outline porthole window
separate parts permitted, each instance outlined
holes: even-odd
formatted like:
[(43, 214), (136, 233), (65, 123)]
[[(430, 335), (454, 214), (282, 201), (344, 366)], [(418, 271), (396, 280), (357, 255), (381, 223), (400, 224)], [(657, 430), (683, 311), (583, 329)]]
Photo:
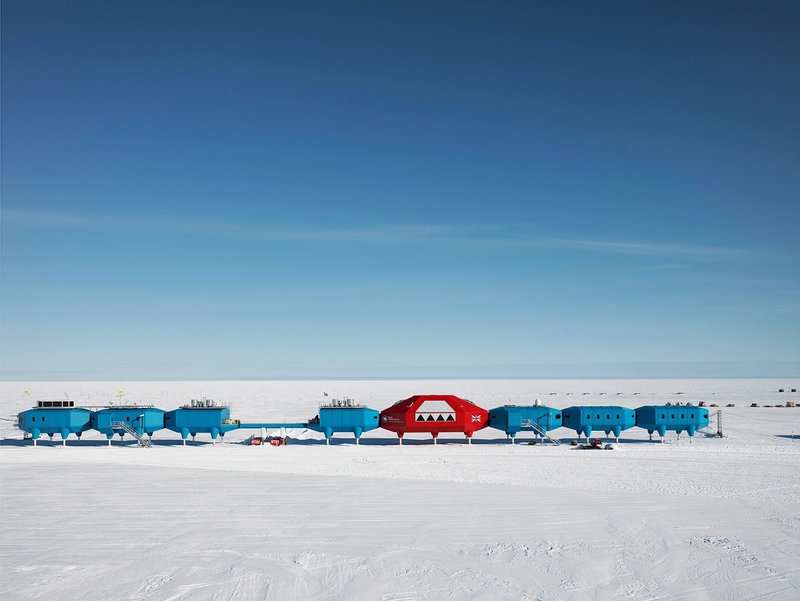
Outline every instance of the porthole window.
[(36, 418), (34, 415), (32, 418), (32, 422), (36, 422)]
[(684, 419), (685, 418), (685, 414), (681, 414), (681, 419)]
[(606, 419), (609, 420), (610, 420), (610, 415), (607, 414)]
[(662, 413), (661, 418), (664, 419), (665, 417), (664, 413), (663, 415)]
[(600, 420), (600, 414), (597, 414), (596, 418), (599, 420)]
[(555, 419), (561, 419), (561, 415), (560, 414), (556, 414)]
[(618, 420), (620, 419), (620, 415), (618, 413), (616, 416), (617, 421)]
[(690, 418), (693, 419), (694, 419), (694, 414), (690, 414)]
[(675, 414), (672, 414), (671, 417), (673, 420), (675, 418)]
[(44, 415), (41, 419), (42, 422), (45, 422), (45, 418)]

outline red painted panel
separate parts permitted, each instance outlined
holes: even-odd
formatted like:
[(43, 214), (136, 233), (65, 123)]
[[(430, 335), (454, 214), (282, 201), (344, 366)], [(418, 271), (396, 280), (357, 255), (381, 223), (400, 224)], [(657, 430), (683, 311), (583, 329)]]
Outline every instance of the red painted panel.
[(432, 433), (457, 432), (470, 434), (487, 426), (488, 420), (488, 411), (466, 400), (453, 395), (418, 395), (398, 402), (381, 412), (380, 421), (381, 427), (399, 434), (419, 432)]

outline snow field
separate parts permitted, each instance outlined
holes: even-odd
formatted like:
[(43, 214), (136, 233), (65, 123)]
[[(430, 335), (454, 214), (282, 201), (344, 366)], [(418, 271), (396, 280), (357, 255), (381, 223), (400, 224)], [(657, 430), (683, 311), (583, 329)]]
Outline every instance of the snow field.
[[(379, 430), (366, 433), (359, 447), (343, 435), (327, 448), (316, 433), (291, 432), (292, 443), (285, 447), (247, 447), (236, 443), (251, 432), (232, 432), (216, 447), (205, 438), (183, 448), (176, 433), (157, 432), (153, 449), (138, 448), (128, 442), (108, 448), (99, 434), (35, 449), (3, 420), (0, 459), (0, 599), (19, 599), (373, 599), (386, 601), (444, 599), (621, 599), (673, 601), (680, 599), (797, 600), (800, 590), (800, 408), (749, 408), (750, 402), (773, 404), (800, 399), (776, 389), (796, 387), (796, 382), (763, 380), (513, 381), (279, 382), (7, 383), (2, 386), (2, 418), (29, 407), (35, 399), (71, 397), (82, 402), (107, 403), (122, 389), (126, 399), (147, 401), (167, 410), (201, 395), (231, 401), (235, 418), (291, 421), (312, 418), (323, 395), (348, 396), (379, 410), (414, 393), (454, 393), (489, 409), (500, 404), (541, 402), (561, 408), (576, 404), (619, 404), (630, 407), (679, 399), (738, 405), (723, 411), (723, 427), (728, 437), (649, 443), (645, 431), (628, 430), (616, 451), (584, 451), (565, 445), (510, 445), (501, 432), (489, 429), (476, 433), (475, 445), (466, 445), (462, 436), (443, 437), (435, 447), (427, 436), (410, 437), (399, 447), (394, 434)], [(575, 435), (563, 428), (553, 433), (566, 441)]]

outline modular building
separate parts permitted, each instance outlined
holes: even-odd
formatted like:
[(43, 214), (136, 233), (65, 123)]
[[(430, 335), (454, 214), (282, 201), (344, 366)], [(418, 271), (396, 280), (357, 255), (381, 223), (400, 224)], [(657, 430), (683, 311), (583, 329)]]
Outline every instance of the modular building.
[(396, 403), (380, 413), (380, 424), (383, 428), (397, 433), (401, 445), (403, 436), (407, 433), (430, 433), (435, 442), (440, 433), (458, 432), (466, 435), (470, 443), (474, 432), (483, 428), (488, 424), (488, 412), (470, 401), (451, 395), (416, 395)]
[(75, 402), (71, 400), (61, 401), (38, 401), (36, 407), (22, 412), (18, 414), (18, 427), (25, 432), (30, 433), (35, 445), (42, 433), (52, 438), (56, 434), (60, 434), (63, 445), (70, 434), (75, 434), (79, 439), (83, 432), (89, 429), (91, 412), (87, 409), (75, 407)]
[(651, 439), (655, 431), (663, 439), (667, 431), (675, 431), (679, 436), (681, 432), (686, 432), (693, 437), (697, 430), (709, 426), (709, 415), (708, 410), (693, 405), (679, 406), (663, 405), (665, 406), (644, 406), (636, 409), (636, 425), (648, 431)]
[(539, 435), (562, 426), (562, 410), (539, 405), (527, 406), (506, 405), (489, 411), (489, 419), (488, 426), (503, 431), (513, 440), (520, 431), (532, 431)]
[(180, 434), (184, 443), (190, 434), (193, 438), (198, 434), (210, 434), (213, 441), (222, 436), (227, 432), (238, 428), (239, 424), (230, 419), (230, 407), (207, 399), (192, 400), (190, 404), (168, 412), (164, 413), (164, 427)]
[(616, 406), (574, 406), (563, 410), (562, 417), (563, 426), (574, 430), (579, 436), (583, 435), (588, 438), (594, 432), (604, 432), (608, 437), (613, 433), (618, 440), (621, 432), (636, 425), (636, 412), (632, 409)]
[(91, 413), (90, 427), (105, 435), (110, 443), (114, 434), (119, 434), (122, 439), (126, 431), (122, 427), (123, 423), (140, 435), (146, 434), (151, 437), (154, 432), (165, 428), (165, 411), (151, 406), (133, 405), (110, 407)]
[(307, 428), (315, 431), (324, 433), (327, 443), (330, 444), (330, 439), (334, 433), (352, 433), (355, 437), (357, 445), (362, 433), (379, 427), (379, 412), (362, 405), (354, 404), (350, 398), (341, 400), (332, 400), (329, 404), (320, 406), (318, 415), (306, 424)]

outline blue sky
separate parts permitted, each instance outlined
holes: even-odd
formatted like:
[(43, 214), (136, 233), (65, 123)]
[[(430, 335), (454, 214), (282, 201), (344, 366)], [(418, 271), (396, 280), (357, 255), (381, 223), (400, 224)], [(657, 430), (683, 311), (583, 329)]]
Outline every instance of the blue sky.
[(264, 377), (691, 376), (800, 375), (800, 6), (796, 2), (652, 3), (291, 3), (7, 2), (2, 11), (2, 377), (6, 379), (165, 379)]

